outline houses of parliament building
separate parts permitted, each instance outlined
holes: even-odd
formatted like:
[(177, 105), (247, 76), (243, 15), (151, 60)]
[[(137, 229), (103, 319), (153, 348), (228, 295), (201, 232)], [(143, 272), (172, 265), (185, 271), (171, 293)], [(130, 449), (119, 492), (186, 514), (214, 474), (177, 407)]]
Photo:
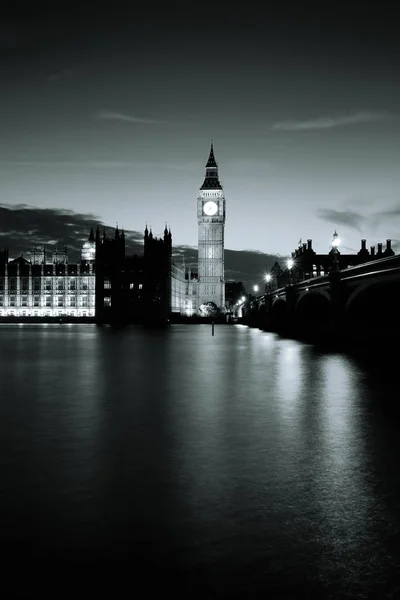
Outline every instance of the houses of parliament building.
[(82, 245), (80, 261), (69, 263), (67, 249), (47, 251), (45, 247), (34, 247), (26, 258), (22, 256), (10, 261), (8, 247), (0, 253), (0, 320), (66, 319), (71, 320), (90, 320), (105, 323), (117, 321), (140, 322), (144, 320), (155, 321), (167, 321), (172, 314), (191, 315), (201, 312), (203, 306), (211, 303), (223, 311), (225, 303), (224, 255), (225, 198), (218, 176), (218, 169), (212, 144), (204, 177), (197, 199), (198, 240), (198, 268), (188, 270), (174, 263), (172, 256), (172, 233), (165, 227), (163, 238), (155, 238), (151, 230), (145, 229), (143, 255), (126, 256), (124, 231), (116, 228), (112, 238), (93, 230)]

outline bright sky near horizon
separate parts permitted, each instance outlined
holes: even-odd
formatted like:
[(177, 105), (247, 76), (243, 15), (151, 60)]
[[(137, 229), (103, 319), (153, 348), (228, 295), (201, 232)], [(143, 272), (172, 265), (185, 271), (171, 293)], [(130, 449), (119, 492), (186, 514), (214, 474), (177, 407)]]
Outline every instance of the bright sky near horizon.
[(0, 162), (0, 203), (94, 214), (104, 223), (142, 232), (146, 222), (160, 233), (166, 220), (172, 229), (174, 244), (197, 246), (196, 200), (212, 140), (227, 201), (225, 247), (234, 250), (252, 249), (287, 256), (301, 239), (312, 238), (317, 252), (328, 251), (334, 229), (338, 229), (345, 252), (358, 251), (362, 237), (371, 245), (389, 238), (400, 245), (400, 115), (399, 42), (395, 18), (385, 4), (341, 8), (339, 4), (314, 8), (259, 8), (257, 3), (240, 4), (171, 2), (163, 8), (133, 9), (117, 0), (106, 10), (87, 3), (60, 2), (48, 7), (41, 3), (11, 11), (6, 2), (0, 9), (1, 129)]

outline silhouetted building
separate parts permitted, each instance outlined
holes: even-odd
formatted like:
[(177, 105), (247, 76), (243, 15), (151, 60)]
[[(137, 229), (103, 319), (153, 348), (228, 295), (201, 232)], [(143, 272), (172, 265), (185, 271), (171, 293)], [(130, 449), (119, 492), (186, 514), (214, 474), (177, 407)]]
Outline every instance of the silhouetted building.
[(337, 249), (332, 249), (326, 254), (317, 254), (312, 247), (312, 240), (308, 238), (307, 243), (301, 244), (292, 254), (292, 267), (290, 270), (286, 262), (283, 268), (276, 262), (271, 272), (270, 290), (286, 286), (288, 284), (310, 279), (316, 277), (327, 275), (332, 269), (336, 260), (336, 265), (339, 270), (358, 265), (376, 259), (394, 255), (394, 252), (391, 247), (391, 239), (386, 240), (386, 247), (384, 251), (382, 249), (382, 244), (378, 244), (378, 250), (375, 254), (375, 247), (371, 247), (371, 252), (367, 251), (365, 239), (361, 240), (361, 248), (357, 254), (343, 254)]
[(144, 252), (142, 256), (125, 256), (125, 235), (116, 228), (114, 238), (110, 239), (104, 233), (101, 237), (98, 229), (96, 232), (96, 321), (100, 323), (152, 323), (156, 324), (167, 322), (171, 311), (171, 281), (172, 237), (171, 232), (165, 228), (163, 239), (157, 239), (146, 226), (144, 234)]

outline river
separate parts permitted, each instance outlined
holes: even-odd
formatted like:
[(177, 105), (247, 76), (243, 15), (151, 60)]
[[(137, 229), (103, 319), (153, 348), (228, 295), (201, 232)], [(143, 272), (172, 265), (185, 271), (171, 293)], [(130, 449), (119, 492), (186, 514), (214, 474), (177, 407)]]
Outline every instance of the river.
[(400, 463), (398, 349), (368, 348), (364, 356), (320, 350), (313, 346), (238, 325), (216, 325), (213, 337), (210, 325), (172, 325), (167, 330), (121, 329), (91, 325), (10, 324), (0, 326), (0, 477), (1, 541), (5, 558), (2, 588), (23, 594), (48, 593), (59, 598), (62, 591), (117, 594), (170, 594), (184, 598), (390, 598), (400, 587)]

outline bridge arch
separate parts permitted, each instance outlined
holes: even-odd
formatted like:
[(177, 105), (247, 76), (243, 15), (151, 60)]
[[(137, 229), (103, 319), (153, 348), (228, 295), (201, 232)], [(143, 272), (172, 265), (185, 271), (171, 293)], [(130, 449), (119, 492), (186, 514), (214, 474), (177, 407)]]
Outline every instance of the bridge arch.
[(286, 324), (287, 320), (287, 301), (281, 297), (274, 300), (271, 307), (271, 319), (273, 326), (279, 329)]
[(331, 315), (331, 303), (329, 294), (324, 290), (313, 291), (312, 290), (303, 294), (296, 303), (295, 311), (296, 321), (300, 324), (312, 324), (316, 325), (321, 324), (325, 324), (329, 322)]
[(400, 326), (400, 279), (393, 278), (379, 281), (366, 282), (353, 291), (346, 303), (345, 309), (346, 317), (355, 322), (364, 322), (373, 325)]

